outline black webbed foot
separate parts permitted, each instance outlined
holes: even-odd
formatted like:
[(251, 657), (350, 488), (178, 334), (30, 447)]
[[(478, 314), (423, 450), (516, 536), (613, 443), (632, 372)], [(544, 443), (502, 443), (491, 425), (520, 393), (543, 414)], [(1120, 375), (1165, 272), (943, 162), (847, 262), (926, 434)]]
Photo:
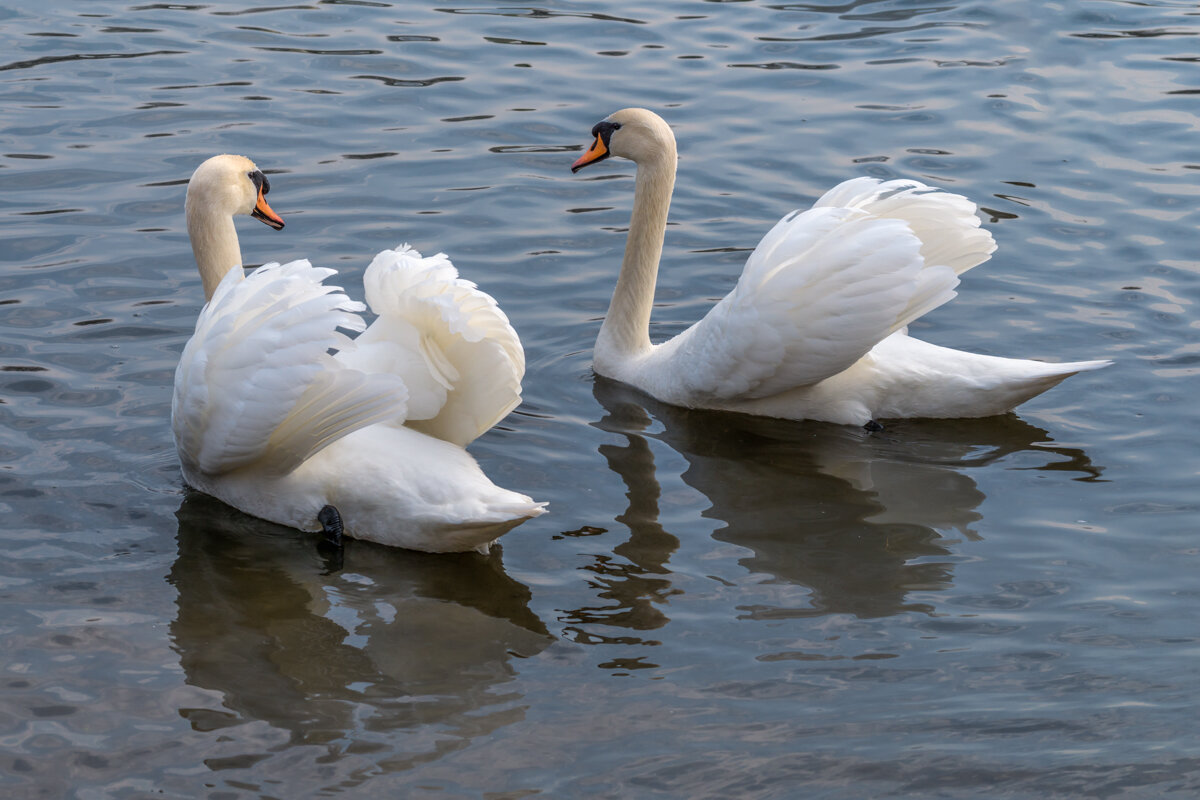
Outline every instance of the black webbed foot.
[(875, 420), (872, 419), (863, 425), (864, 429), (869, 432), (879, 432), (884, 430), (884, 426)]
[(317, 519), (322, 525), (322, 534), (326, 543), (335, 547), (341, 547), (343, 543), (343, 523), (339, 512), (333, 505), (326, 505), (318, 512)]
[(343, 554), (343, 524), (340, 514), (334, 506), (326, 505), (318, 512), (317, 519), (322, 525), (321, 534), (322, 538), (318, 545), (318, 551), (325, 559), (329, 572), (341, 570)]

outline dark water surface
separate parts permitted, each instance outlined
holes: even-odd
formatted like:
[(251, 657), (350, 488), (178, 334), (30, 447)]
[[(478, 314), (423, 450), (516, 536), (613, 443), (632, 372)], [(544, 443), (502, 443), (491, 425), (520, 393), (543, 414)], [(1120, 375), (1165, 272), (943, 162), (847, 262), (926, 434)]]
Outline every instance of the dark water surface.
[[(0, 542), (0, 796), (16, 798), (927, 798), (1200, 797), (1200, 500), (1197, 198), (1200, 194), (1200, 13), (1193, 2), (549, 2), (534, 7), (334, 1), (293, 4), (0, 1)], [(185, 179), (203, 158), (225, 150), (249, 155), (270, 174), (284, 233), (243, 220), (242, 249), (249, 263), (304, 257), (338, 269), (353, 296), (374, 252), (407, 241), (426, 253), (445, 250), (465, 275), (496, 296), (523, 337), (529, 360), (524, 405), (471, 448), (497, 483), (550, 501), (552, 513), (513, 530), (491, 556), (436, 557), (351, 542), (342, 571), (330, 570), (308, 536), (264, 524), (183, 489), (168, 425), (173, 369), (203, 300), (182, 220)], [(677, 333), (732, 287), (747, 251), (781, 215), (852, 175), (915, 177), (976, 199), (1000, 250), (965, 278), (957, 299), (914, 326), (923, 339), (980, 352), (1061, 359), (1114, 358), (1114, 368), (1077, 377), (1005, 418), (892, 424), (883, 432), (680, 411), (590, 375), (590, 351), (615, 278), (632, 196), (632, 164), (614, 161), (574, 177), (568, 169), (597, 119), (634, 103), (658, 109), (676, 128), (682, 160), (658, 295), (655, 337)]]

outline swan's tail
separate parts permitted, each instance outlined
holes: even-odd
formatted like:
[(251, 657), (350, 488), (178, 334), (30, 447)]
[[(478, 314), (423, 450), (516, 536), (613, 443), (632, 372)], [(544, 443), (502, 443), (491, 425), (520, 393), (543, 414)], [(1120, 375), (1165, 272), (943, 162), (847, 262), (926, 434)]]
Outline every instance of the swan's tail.
[(531, 518), (547, 513), (548, 502), (539, 502), (519, 493), (501, 489), (509, 497), (489, 504), (487, 516), (494, 521), (460, 524), (449, 527), (439, 536), (436, 549), (429, 547), (423, 549), (445, 552), (459, 552), (473, 550), (484, 554), (488, 553), (491, 545), (501, 536)]
[(988, 380), (982, 381), (979, 388), (980, 398), (988, 402), (976, 403), (977, 412), (965, 416), (985, 416), (1007, 412), (1054, 387), (1067, 378), (1082, 372), (1097, 370), (1108, 366), (1113, 362), (1105, 360), (1054, 363), (1020, 359), (1001, 359), (1002, 366), (995, 369), (995, 374)]
[(1081, 372), (1092, 371), (1104, 368), (1113, 364), (1112, 360), (1088, 360), (1090, 361), (1070, 362), (1047, 365), (1058, 368), (1062, 378), (1068, 377)]
[(971, 353), (938, 346), (897, 333), (873, 348), (872, 360), (880, 384), (886, 388), (874, 412), (879, 418), (961, 418), (982, 417), (1008, 413), (1023, 403), (1052, 388), (1070, 376), (1107, 367), (1113, 362), (1101, 360), (1055, 363)]
[(1005, 410), (1010, 410), (1057, 385), (1067, 378), (1082, 372), (1098, 370), (1111, 365), (1114, 362), (1107, 360), (1095, 360), (1075, 362), (1056, 363), (1021, 360), (1017, 362), (1025, 365), (1023, 377), (1011, 378), (1001, 381), (997, 387), (1000, 394), (1009, 393), (1013, 398)]

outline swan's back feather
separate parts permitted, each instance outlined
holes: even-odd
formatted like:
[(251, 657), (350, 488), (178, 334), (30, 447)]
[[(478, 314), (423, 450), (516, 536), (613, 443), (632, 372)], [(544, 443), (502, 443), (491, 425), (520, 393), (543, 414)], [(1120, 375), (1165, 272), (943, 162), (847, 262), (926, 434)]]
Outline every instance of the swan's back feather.
[(449, 259), (442, 253), (426, 258), (406, 245), (379, 253), (366, 270), (364, 281), (367, 302), (378, 318), (356, 342), (356, 349), (344, 357), (345, 362), (366, 371), (392, 371), (402, 376), (409, 390), (408, 426), (462, 447), (496, 424), (519, 403), (525, 360), (519, 338), (495, 300), (459, 275)]
[(704, 404), (762, 398), (819, 382), (849, 368), (881, 340), (954, 297), (959, 273), (986, 259), (995, 246), (990, 234), (980, 228), (972, 202), (910, 181), (881, 181), (860, 177), (834, 187), (809, 210), (787, 215), (769, 231), (751, 254), (736, 287), (700, 321), (647, 358), (647, 381), (652, 370), (661, 372), (664, 390), (686, 404)]
[(651, 361), (670, 358), (670, 373), (690, 397), (706, 402), (762, 397), (822, 380), (849, 367), (891, 331), (903, 327), (915, 312), (949, 300), (957, 280), (950, 269), (923, 270), (919, 241), (900, 220), (879, 219), (854, 209), (822, 208), (786, 216), (766, 236), (751, 255), (736, 287), (696, 324), (658, 349)]
[(195, 333), (186, 346), (177, 369), (173, 402), (173, 428), (180, 453), (191, 469), (215, 476), (253, 465), (256, 470), (277, 474), (287, 473), (335, 439), (360, 428), (404, 414), (405, 394), (403, 383), (391, 375), (366, 375), (341, 365), (327, 353), (332, 349), (353, 349), (353, 343), (337, 329), (363, 330), (362, 306), (322, 281), (336, 271), (316, 268), (303, 260), (262, 266), (243, 280), (240, 268), (228, 272), (199, 316)]

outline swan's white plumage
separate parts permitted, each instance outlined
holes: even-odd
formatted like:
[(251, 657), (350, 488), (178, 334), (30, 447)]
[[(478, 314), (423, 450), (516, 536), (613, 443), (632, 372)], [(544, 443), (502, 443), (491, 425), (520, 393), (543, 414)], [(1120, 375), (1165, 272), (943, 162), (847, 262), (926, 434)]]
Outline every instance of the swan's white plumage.
[[(364, 274), (368, 300), (377, 317), (368, 327), (361, 314), (367, 308), (323, 281), (336, 273), (303, 260), (262, 266), (247, 276), (239, 265), (222, 266), (229, 256), (227, 216), (248, 210), (193, 195), (189, 189), (189, 228), (202, 276), (220, 276), (183, 352), (176, 373), (171, 421), (186, 483), (248, 513), (307, 531), (320, 529), (316, 514), (327, 504), (338, 508), (347, 536), (428, 551), (485, 550), (494, 539), (527, 518), (544, 513), (544, 504), (492, 484), (463, 446), (496, 423), (519, 402), (524, 359), (519, 339), (493, 299), (462, 278), (442, 253), (427, 259), (407, 246), (379, 254)], [(220, 156), (197, 169), (200, 187), (244, 180), (254, 165), (241, 157)]]
[(406, 375), (410, 396), (406, 425), (464, 447), (507, 415), (520, 401), (520, 382), (525, 366), (523, 349), (509, 321), (493, 299), (470, 282), (460, 278), (447, 257), (441, 253), (424, 259), (408, 246), (378, 253), (364, 276), (367, 303), (379, 318), (356, 342), (356, 349), (338, 355), (342, 362), (352, 366), (368, 362)]
[(908, 324), (953, 298), (960, 274), (989, 258), (996, 245), (968, 199), (909, 180), (880, 181), (866, 176), (845, 181), (822, 196), (809, 210), (789, 213), (766, 234), (748, 259), (737, 286), (694, 325), (662, 344), (652, 346), (642, 330), (648, 320), (675, 169), (675, 139), (662, 119), (643, 109), (624, 109), (597, 126), (598, 143), (576, 162), (576, 169), (610, 154), (631, 158), (639, 164), (634, 209), (621, 276), (597, 343), (594, 367), (598, 373), (629, 383), (668, 403), (789, 418), (861, 424), (877, 417), (970, 417), (1003, 413), (1073, 374), (1106, 366), (1107, 360), (1057, 364), (977, 355), (931, 345), (906, 336)]
[[(907, 323), (903, 313), (926, 271), (919, 255), (919, 242), (900, 221), (878, 221), (847, 209), (818, 209), (781, 221), (752, 255), (737, 286), (702, 319), (649, 359), (657, 365), (669, 358), (688, 394), (718, 402), (769, 396), (793, 387), (815, 382), (848, 368), (894, 328)], [(938, 276), (949, 291), (957, 281), (952, 271)]]
[(962, 196), (935, 190), (916, 181), (902, 179), (883, 181), (867, 177), (860, 177), (842, 182), (828, 191), (813, 204), (813, 208), (829, 207), (858, 209), (875, 217), (902, 220), (921, 242), (921, 256), (926, 264), (950, 266), (957, 275), (987, 260), (996, 248), (993, 237), (981, 226), (974, 203)]
[(315, 268), (303, 260), (283, 264), (265, 264), (243, 280), (241, 267), (229, 271), (200, 315), (195, 332), (185, 347), (177, 369), (172, 424), (180, 452), (191, 468), (214, 477), (251, 465), (257, 471), (283, 474), (292, 470), (331, 441), (361, 427), (405, 414), (405, 383), (396, 375), (340, 368), (327, 351), (353, 349), (352, 341), (338, 329), (361, 331), (366, 327), (358, 312), (365, 308), (322, 281), (335, 271)]

